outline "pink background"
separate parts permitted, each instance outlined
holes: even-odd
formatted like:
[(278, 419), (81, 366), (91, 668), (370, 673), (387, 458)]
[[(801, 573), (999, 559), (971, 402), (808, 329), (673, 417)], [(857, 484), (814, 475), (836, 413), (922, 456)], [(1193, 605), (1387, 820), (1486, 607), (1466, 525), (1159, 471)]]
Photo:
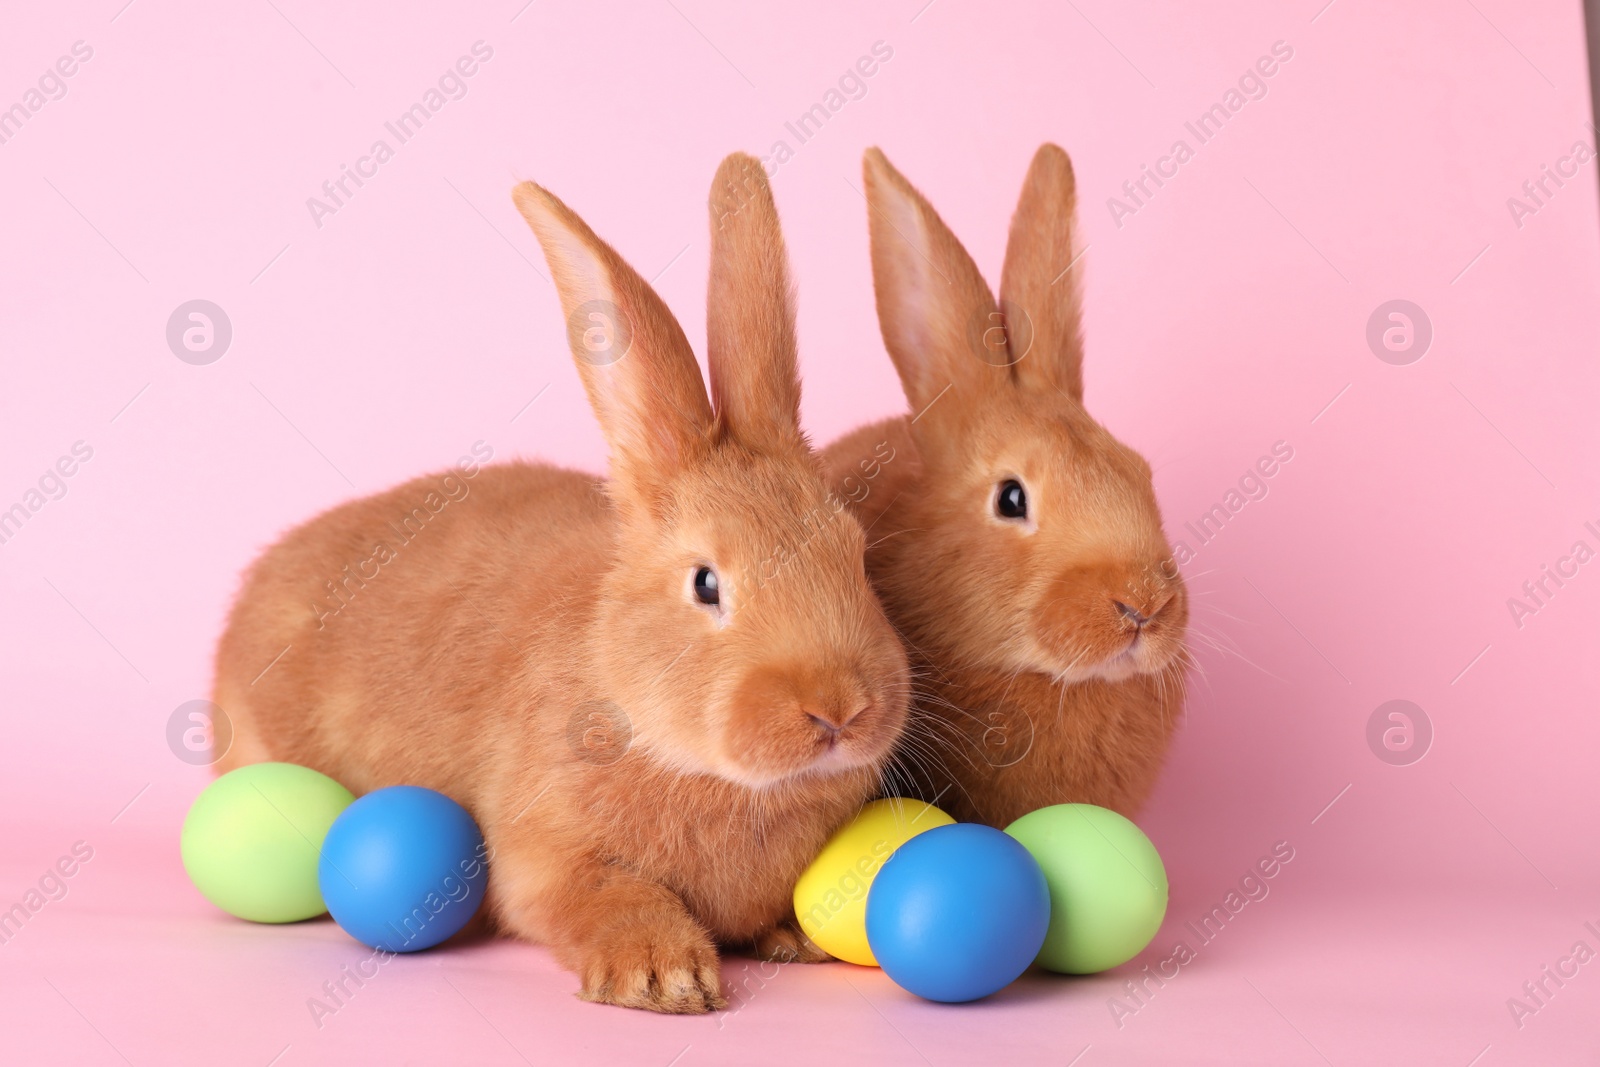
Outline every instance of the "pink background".
[[(3, 15), (0, 107), (17, 100), (79, 39), (95, 54), (0, 151), (5, 253), (0, 259), (0, 509), (15, 503), (80, 439), (94, 455), (1, 551), (0, 909), (81, 839), (96, 854), (0, 953), (0, 1048), (11, 1062), (714, 1062), (1063, 1063), (1594, 1063), (1600, 963), (1590, 963), (1520, 1028), (1505, 1003), (1600, 924), (1595, 767), (1600, 562), (1591, 562), (1519, 629), (1506, 601), (1581, 538), (1600, 550), (1596, 469), (1600, 266), (1594, 161), (1518, 228), (1505, 202), (1591, 131), (1579, 5), (1472, 1), (993, 6), (953, 0), (760, 6), (717, 2), (343, 5), (99, 0)], [(319, 1030), (304, 1002), (366, 953), (327, 922), (261, 929), (221, 917), (188, 884), (177, 861), (176, 828), (209, 773), (173, 758), (163, 732), (174, 707), (209, 693), (211, 652), (240, 568), (290, 524), (490, 443), (499, 459), (523, 454), (601, 470), (603, 447), (571, 366), (543, 260), (507, 194), (524, 177), (557, 190), (658, 287), (698, 347), (703, 337), (708, 181), (726, 151), (768, 153), (779, 138), (795, 151), (773, 178), (799, 286), (806, 425), (819, 441), (904, 406), (873, 319), (858, 161), (876, 143), (929, 196), (992, 279), (1027, 159), (1047, 139), (1073, 154), (1084, 204), (1089, 410), (1150, 458), (1173, 537), (1281, 440), (1295, 456), (1189, 565), (1202, 668), (1167, 775), (1142, 821), (1167, 861), (1173, 889), (1168, 925), (1139, 963), (1155, 962), (1279, 840), (1296, 858), (1190, 965), (1119, 1027), (1107, 1001), (1136, 968), (1087, 980), (1032, 977), (985, 1003), (956, 1009), (917, 1002), (874, 970), (789, 967), (725, 1019), (663, 1019), (585, 1005), (541, 948), (473, 943), (396, 962)], [(1155, 197), (1118, 227), (1105, 203), (1281, 39), (1295, 56)], [(494, 50), (466, 87), (319, 229), (304, 206), (479, 39)], [(178, 361), (163, 336), (172, 309), (195, 297), (217, 302), (233, 322), (232, 347), (208, 367)], [(1367, 718), (1391, 698), (1420, 704), (1435, 733), (1421, 762), (1391, 767), (1368, 750)], [(1367, 317), (1395, 297), (1420, 304), (1435, 328), (1424, 359), (1394, 367), (1367, 348)], [(785, 129), (879, 40), (894, 54), (808, 144)]]

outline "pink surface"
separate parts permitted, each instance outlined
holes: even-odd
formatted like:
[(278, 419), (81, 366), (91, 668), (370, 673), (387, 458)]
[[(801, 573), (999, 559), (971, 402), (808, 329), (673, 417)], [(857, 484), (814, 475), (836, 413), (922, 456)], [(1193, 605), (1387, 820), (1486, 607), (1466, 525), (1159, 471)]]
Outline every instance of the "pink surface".
[[(91, 452), (0, 547), (2, 908), (24, 895), (79, 840), (95, 853), (0, 951), (0, 1057), (7, 1062), (864, 1062), (1219, 1063), (1593, 1063), (1600, 965), (1588, 964), (1519, 1020), (1507, 1002), (1583, 943), (1600, 950), (1600, 861), (1594, 842), (1599, 563), (1571, 560), (1576, 541), (1600, 551), (1596, 162), (1566, 163), (1575, 141), (1592, 142), (1578, 5), (1512, 3), (1131, 5), (825, 4), (779, 11), (720, 2), (324, 7), (292, 0), (230, 6), (113, 0), (9, 12), (0, 41), (0, 107), (19, 100), (80, 40), (92, 50), (0, 147), (5, 256), (0, 257), (0, 510), (20, 502), (78, 441)], [(165, 739), (172, 710), (209, 692), (209, 656), (239, 570), (282, 529), (333, 503), (452, 461), (475, 444), (599, 469), (602, 445), (571, 367), (541, 256), (507, 196), (514, 179), (534, 177), (564, 196), (658, 286), (698, 345), (704, 333), (705, 191), (718, 159), (738, 147), (769, 155), (780, 138), (792, 151), (773, 176), (799, 284), (806, 423), (820, 441), (903, 405), (873, 320), (858, 159), (874, 143), (928, 194), (992, 278), (1026, 161), (1047, 138), (1073, 153), (1084, 201), (1089, 409), (1152, 459), (1171, 535), (1188, 543), (1202, 667), (1168, 774), (1142, 821), (1167, 860), (1174, 893), (1167, 928), (1133, 966), (1094, 980), (1031, 977), (989, 1002), (955, 1009), (916, 1002), (873, 970), (787, 967), (724, 1019), (661, 1019), (581, 1004), (543, 949), (472, 943), (393, 963), (319, 1028), (305, 1002), (367, 954), (327, 922), (263, 929), (220, 917), (188, 885), (177, 862), (176, 826), (209, 773), (176, 760)], [(320, 227), (305, 202), (349, 166), (480, 39), (493, 55)], [(179, 361), (164, 336), (173, 309), (194, 298), (219, 304), (232, 322), (232, 346), (209, 366)], [(1393, 766), (1368, 747), (1368, 718), (1396, 698), (1423, 708), (1434, 734), (1425, 759)], [(1434, 334), (1422, 359), (1395, 366), (1368, 348), (1368, 317), (1395, 298), (1421, 306)], [(1187, 931), (1279, 840), (1297, 856), (1209, 945)], [(1204, 546), (1185, 532), (1281, 440), (1294, 455)], [(1281, 40), (1294, 52), (1205, 145), (1185, 130)], [(894, 53), (807, 143), (786, 129), (881, 40)], [(1196, 955), (1131, 1015), (1109, 999), (1183, 938)], [(1107, 204), (1182, 137), (1195, 153), (1130, 214)], [(1578, 173), (1534, 201), (1522, 190), (1548, 167)], [(1547, 565), (1568, 575), (1534, 603), (1522, 590)]]

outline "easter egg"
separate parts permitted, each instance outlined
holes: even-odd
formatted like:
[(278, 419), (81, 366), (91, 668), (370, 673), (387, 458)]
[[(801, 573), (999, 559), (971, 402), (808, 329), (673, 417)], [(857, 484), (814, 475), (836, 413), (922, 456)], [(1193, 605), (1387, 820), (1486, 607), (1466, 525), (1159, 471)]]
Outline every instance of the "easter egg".
[(935, 828), (910, 840), (895, 852), (876, 877), (867, 901), (866, 930), (873, 951), (885, 973), (900, 986), (925, 999), (946, 1002), (964, 1002), (990, 995), (1017, 979), (1037, 956), (1049, 926), (1051, 902), (1045, 877), (1028, 851), (1012, 837), (981, 824), (957, 824)]
[(485, 840), (472, 816), (458, 803), (435, 790), (405, 785), (380, 789), (358, 799), (341, 814), (327, 834), (318, 873), (323, 896), (334, 919), (350, 936), (372, 947), (394, 952), (408, 952), (433, 947), (463, 928), (482, 904), (488, 873)]
[(1071, 974), (1090, 974), (1113, 968), (1133, 958), (1153, 940), (1164, 918), (1168, 900), (1168, 883), (1163, 863), (1151, 841), (1132, 822), (1111, 810), (1088, 804), (1060, 804), (1036, 810), (1014, 821), (1005, 831), (1027, 848), (1044, 872), (1052, 903), (1050, 927), (1037, 961), (1048, 970)]
[(868, 892), (883, 863), (903, 844), (922, 832), (954, 822), (948, 814), (924, 802), (892, 797), (869, 803), (847, 824), (837, 831), (796, 883), (794, 894), (795, 913), (803, 931), (820, 947), (837, 958), (861, 965), (878, 965), (868, 941), (865, 923)]
[(335, 780), (308, 768), (286, 763), (260, 763), (237, 768), (210, 783), (191, 806), (181, 832), (181, 859), (192, 882), (211, 903), (234, 916), (257, 922), (274, 923), (300, 921), (327, 911), (318, 887), (318, 852), (334, 819), (353, 802), (353, 795)]

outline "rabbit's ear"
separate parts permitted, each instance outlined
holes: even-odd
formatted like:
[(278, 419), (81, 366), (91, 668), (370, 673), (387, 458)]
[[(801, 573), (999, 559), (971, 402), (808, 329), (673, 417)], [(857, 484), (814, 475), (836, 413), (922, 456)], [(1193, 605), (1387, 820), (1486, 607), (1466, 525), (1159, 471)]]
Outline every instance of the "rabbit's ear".
[(804, 442), (799, 427), (799, 385), (794, 315), (786, 252), (772, 195), (762, 164), (747, 154), (728, 155), (717, 171), (710, 193), (711, 260), (707, 312), (707, 350), (712, 397), (719, 421), (732, 438), (758, 448), (787, 447)]
[(968, 253), (932, 208), (875, 147), (865, 152), (863, 168), (869, 214), (871, 255), (879, 320), (884, 342), (901, 379), (915, 421), (943, 422), (971, 406), (961, 401), (1009, 382), (1009, 360), (1005, 354), (1003, 321), (991, 293)]
[(557, 197), (530, 181), (515, 188), (513, 198), (543, 247), (566, 318), (569, 344), (588, 395), (610, 446), (614, 477), (624, 491), (644, 492), (704, 455), (709, 446), (712, 416), (704, 383), (691, 348), (679, 324), (653, 289)]
[(1001, 305), (1015, 349), (1027, 345), (1026, 351), (1016, 352), (1015, 375), (1022, 388), (1062, 390), (1078, 403), (1082, 401), (1081, 274), (1075, 239), (1076, 178), (1068, 155), (1056, 145), (1047, 143), (1039, 148), (1032, 162), (1011, 225), (1001, 284)]

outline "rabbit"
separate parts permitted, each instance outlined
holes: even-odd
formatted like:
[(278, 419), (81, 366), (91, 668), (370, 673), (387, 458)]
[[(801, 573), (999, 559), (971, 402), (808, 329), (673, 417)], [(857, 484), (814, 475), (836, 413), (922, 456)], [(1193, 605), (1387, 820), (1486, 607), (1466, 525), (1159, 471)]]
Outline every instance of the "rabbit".
[(831, 482), (869, 531), (868, 573), (909, 649), (917, 685), (911, 720), (897, 756), (897, 776), (958, 819), (1002, 827), (1037, 807), (1083, 801), (1134, 816), (1153, 787), (1183, 704), (1187, 670), (1188, 596), (1163, 528), (1148, 463), (1092, 419), (1083, 407), (1080, 254), (1074, 231), (1075, 179), (1067, 153), (1046, 143), (1032, 161), (1011, 226), (998, 305), (967, 252), (927, 202), (876, 148), (866, 151), (864, 169), (876, 303), (882, 335), (910, 405), (910, 414), (860, 428), (824, 449)]
[[(581, 981), (581, 999), (672, 1014), (723, 1009), (717, 946), (745, 947), (768, 959), (816, 961), (829, 958), (800, 932), (792, 911), (792, 886), (831, 834), (875, 794), (908, 715), (907, 657), (865, 575), (862, 528), (827, 492), (821, 459), (799, 430), (796, 338), (785, 249), (765, 172), (750, 155), (725, 159), (713, 185), (707, 340), (711, 399), (683, 330), (656, 292), (560, 200), (531, 181), (516, 186), (513, 199), (541, 243), (568, 323), (568, 344), (611, 451), (611, 480), (531, 462), (428, 477), (335, 508), (287, 534), (250, 568), (217, 650), (215, 700), (236, 722), (235, 741), (219, 770), (268, 759), (305, 764), (362, 793), (401, 782), (431, 787), (463, 803), (484, 830), (491, 867), (484, 909), (496, 931), (545, 945)], [(404, 546), (391, 528), (455, 479), (454, 494)], [(371, 577), (329, 585), (386, 542), (394, 555)], [(306, 606), (332, 589), (342, 594), (341, 611)]]

